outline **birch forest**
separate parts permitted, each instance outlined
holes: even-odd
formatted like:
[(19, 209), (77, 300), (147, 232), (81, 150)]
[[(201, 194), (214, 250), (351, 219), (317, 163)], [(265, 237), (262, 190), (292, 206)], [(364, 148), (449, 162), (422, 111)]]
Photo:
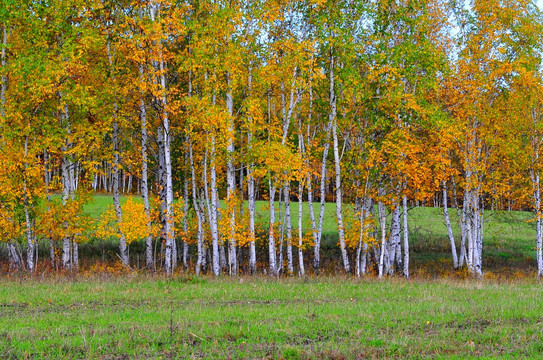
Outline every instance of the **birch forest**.
[[(543, 149), (543, 13), (532, 0), (124, 0), (2, 0), (0, 5), (1, 75), (0, 110), (0, 262), (8, 268), (33, 273), (39, 263), (55, 271), (75, 271), (83, 265), (80, 248), (86, 243), (114, 242), (117, 262), (130, 271), (232, 275), (302, 276), (327, 271), (354, 276), (410, 277), (410, 210), (420, 206), (440, 207), (440, 220), (447, 231), (451, 270), (464, 269), (473, 277), (484, 276), (485, 217), (488, 212), (531, 212), (533, 263), (538, 277), (543, 276), (541, 180)], [(333, 252), (322, 253), (323, 227), (327, 220), (334, 224)], [(86, 211), (99, 194), (110, 201), (94, 218)]]

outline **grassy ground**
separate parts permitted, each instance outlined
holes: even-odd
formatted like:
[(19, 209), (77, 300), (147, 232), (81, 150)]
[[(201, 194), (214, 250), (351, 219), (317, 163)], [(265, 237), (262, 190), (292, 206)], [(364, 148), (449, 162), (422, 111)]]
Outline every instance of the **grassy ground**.
[(508, 358), (541, 358), (543, 354), (543, 306), (540, 283), (526, 281), (510, 283), (442, 280), (438, 281), (371, 280), (359, 281), (348, 278), (320, 278), (271, 280), (266, 278), (212, 279), (204, 277), (200, 278), (146, 279), (140, 276), (128, 278), (103, 280), (95, 278), (74, 280), (58, 278), (45, 280), (0, 280), (0, 358), (103, 358), (279, 358), (291, 359), (324, 358), (472, 358), (501, 356)]

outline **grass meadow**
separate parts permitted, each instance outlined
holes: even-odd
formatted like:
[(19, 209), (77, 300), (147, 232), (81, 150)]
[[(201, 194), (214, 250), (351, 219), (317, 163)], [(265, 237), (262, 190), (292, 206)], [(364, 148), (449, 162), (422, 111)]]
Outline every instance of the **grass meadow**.
[(488, 358), (498, 356), (508, 358), (541, 358), (543, 354), (543, 308), (541, 284), (532, 279), (513, 282), (462, 280), (360, 280), (338, 277), (271, 279), (262, 277), (213, 279), (206, 277), (149, 278), (139, 275), (120, 278), (58, 278), (20, 280), (15, 277), (0, 281), (0, 358), (83, 358), (106, 359), (189, 358), (340, 359), (369, 358)]

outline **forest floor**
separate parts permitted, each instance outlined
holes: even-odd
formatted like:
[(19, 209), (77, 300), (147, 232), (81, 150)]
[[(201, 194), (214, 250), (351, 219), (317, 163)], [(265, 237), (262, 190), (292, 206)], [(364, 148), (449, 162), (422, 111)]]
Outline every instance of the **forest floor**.
[(500, 280), (454, 280), (354, 279), (350, 277), (320, 277), (271, 279), (264, 277), (219, 278), (178, 276), (170, 279), (140, 275), (113, 277), (80, 274), (76, 279), (66, 276), (21, 279), (16, 275), (0, 279), (0, 358), (49, 358), (139, 359), (156, 358), (251, 358), (294, 359), (328, 358), (337, 359), (366, 358), (479, 358), (484, 357), (543, 358), (543, 303), (541, 299), (541, 284), (534, 279)]

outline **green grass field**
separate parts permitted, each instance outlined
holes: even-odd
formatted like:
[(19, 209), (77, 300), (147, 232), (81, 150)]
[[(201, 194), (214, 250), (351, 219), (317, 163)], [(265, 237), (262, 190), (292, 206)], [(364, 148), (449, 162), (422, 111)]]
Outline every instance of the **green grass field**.
[(346, 359), (361, 358), (486, 358), (498, 356), (506, 358), (541, 358), (543, 354), (543, 303), (541, 299), (541, 285), (534, 280), (511, 283), (443, 280), (439, 281), (371, 280), (360, 281), (341, 277), (273, 280), (259, 277), (254, 278), (220, 279), (178, 277), (171, 280), (133, 276), (106, 280), (97, 278), (71, 280), (66, 278), (34, 279), (19, 281), (15, 278), (0, 280), (0, 358), (97, 358), (101, 359), (206, 358), (212, 359), (241, 358), (303, 359), (322, 358)]

